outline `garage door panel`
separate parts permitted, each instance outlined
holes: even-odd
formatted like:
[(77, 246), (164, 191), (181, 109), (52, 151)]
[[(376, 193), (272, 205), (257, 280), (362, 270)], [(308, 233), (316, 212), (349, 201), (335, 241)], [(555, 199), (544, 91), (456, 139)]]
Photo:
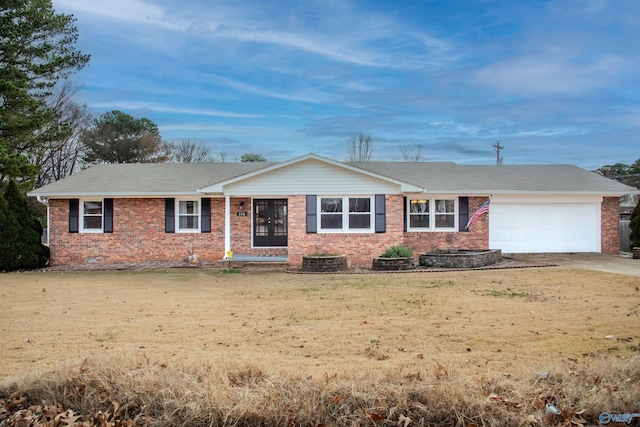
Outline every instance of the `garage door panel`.
[(490, 209), (490, 216), (489, 239), (491, 248), (500, 249), (507, 253), (530, 252), (600, 252), (599, 241), (599, 204), (590, 203), (588, 204), (542, 204), (492, 205)]

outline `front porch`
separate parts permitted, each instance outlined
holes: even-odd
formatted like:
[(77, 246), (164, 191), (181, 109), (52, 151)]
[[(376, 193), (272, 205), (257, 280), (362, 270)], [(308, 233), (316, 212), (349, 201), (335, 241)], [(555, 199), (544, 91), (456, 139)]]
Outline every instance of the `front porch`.
[(232, 259), (223, 259), (218, 262), (219, 266), (226, 268), (232, 268), (255, 267), (267, 268), (271, 267), (281, 269), (288, 267), (288, 255), (260, 255), (238, 254), (233, 254)]

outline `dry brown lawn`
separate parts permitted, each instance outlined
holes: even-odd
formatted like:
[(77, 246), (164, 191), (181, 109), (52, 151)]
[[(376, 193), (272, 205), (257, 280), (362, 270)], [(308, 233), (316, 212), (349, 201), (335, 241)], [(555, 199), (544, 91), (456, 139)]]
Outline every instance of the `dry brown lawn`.
[[(38, 272), (0, 275), (0, 340), (3, 346), (0, 361), (0, 387), (27, 382), (51, 372), (85, 371), (85, 367), (114, 363), (139, 367), (141, 363), (159, 369), (200, 365), (232, 372), (252, 372), (293, 381), (326, 382), (331, 378), (357, 382), (367, 378), (373, 388), (382, 382), (434, 381), (455, 378), (462, 384), (510, 381), (534, 381), (538, 372), (551, 372), (551, 376), (595, 364), (637, 363), (640, 348), (640, 277), (555, 267), (458, 272), (311, 275), (255, 270), (231, 274), (212, 269), (177, 269), (156, 271)], [(638, 392), (640, 378), (620, 378), (628, 387)], [(496, 391), (486, 391), (486, 399), (497, 399)], [(477, 419), (466, 424), (462, 418), (458, 425), (485, 424)]]

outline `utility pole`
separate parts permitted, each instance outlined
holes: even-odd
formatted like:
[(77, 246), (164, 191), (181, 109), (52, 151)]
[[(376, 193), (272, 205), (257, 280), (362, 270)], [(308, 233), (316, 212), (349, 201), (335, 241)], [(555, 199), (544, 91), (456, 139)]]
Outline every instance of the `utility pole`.
[(506, 147), (502, 146), (501, 146), (499, 141), (495, 141), (497, 142), (491, 146), (496, 150), (496, 165), (501, 165), (502, 163), (503, 158), (501, 157), (500, 156), (500, 151)]

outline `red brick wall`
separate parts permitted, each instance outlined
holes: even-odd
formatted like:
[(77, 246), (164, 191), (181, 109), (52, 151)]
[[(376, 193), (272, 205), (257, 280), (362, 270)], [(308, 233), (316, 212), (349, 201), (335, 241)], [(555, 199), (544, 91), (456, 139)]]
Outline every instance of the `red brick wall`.
[[(362, 266), (371, 266), (373, 258), (380, 255), (389, 247), (395, 245), (401, 245), (412, 248), (417, 259), (419, 253), (439, 248), (484, 249), (488, 247), (488, 222), (486, 214), (471, 227), (471, 232), (404, 232), (404, 208), (402, 195), (386, 195), (386, 233), (326, 233), (306, 234), (306, 200), (304, 196), (289, 196), (289, 265), (301, 265), (303, 255), (314, 253), (332, 253), (346, 255), (351, 265)], [(469, 211), (474, 212), (486, 198), (469, 198)]]
[(178, 262), (184, 260), (191, 253), (197, 253), (202, 261), (212, 261), (222, 259), (224, 252), (224, 199), (212, 199), (212, 233), (164, 233), (164, 199), (114, 199), (113, 226), (113, 233), (68, 233), (69, 200), (62, 200), (50, 200), (50, 232), (51, 264), (83, 264), (91, 260), (100, 263), (154, 261), (167, 261)]
[[(231, 232), (231, 249), (236, 254), (251, 254), (251, 220), (252, 222), (251, 202), (251, 198), (241, 198), (233, 199), (230, 199), (230, 206), (231, 214), (230, 218)], [(242, 201), (244, 204), (242, 211), (246, 212), (247, 216), (238, 216), (237, 213), (241, 211), (240, 207)], [(221, 205), (220, 212), (224, 212), (224, 199), (216, 199), (221, 201)], [(222, 223), (222, 229), (224, 233), (224, 217)]]
[[(469, 229), (469, 231), (453, 232), (406, 232), (404, 236), (404, 246), (408, 247), (413, 249), (416, 255), (422, 252), (427, 252), (439, 249), (488, 249), (488, 240), (489, 212), (478, 219)], [(469, 197), (469, 215), (471, 216), (486, 199), (486, 197)]]
[(386, 233), (320, 233), (306, 234), (306, 196), (289, 196), (289, 248), (288, 259), (290, 265), (301, 265), (303, 255), (317, 253), (338, 254), (347, 256), (350, 265), (356, 265), (370, 266), (374, 257), (380, 255), (390, 246), (403, 243), (403, 228), (402, 219), (403, 213), (402, 196), (386, 195)]
[(619, 197), (604, 197), (601, 207), (601, 252), (607, 254), (619, 254), (620, 252), (619, 210)]
[[(224, 198), (213, 198), (211, 202), (211, 233), (164, 233), (164, 199), (114, 199), (114, 233), (68, 233), (68, 200), (50, 200), (50, 228), (51, 264), (82, 264), (94, 259), (99, 263), (153, 261), (181, 262), (191, 253), (197, 253), (202, 261), (216, 261), (222, 259), (224, 252)], [(301, 265), (303, 255), (314, 253), (335, 253), (347, 256), (352, 266), (370, 266), (374, 257), (378, 256), (391, 246), (400, 244), (412, 248), (417, 256), (421, 252), (447, 248), (472, 249), (488, 249), (488, 236), (489, 214), (485, 215), (472, 225), (469, 232), (404, 232), (404, 220), (403, 197), (399, 195), (386, 195), (386, 233), (324, 233), (306, 234), (306, 196), (290, 196), (288, 200), (289, 248), (251, 248), (251, 198), (231, 198), (231, 247), (235, 254), (268, 255), (288, 255), (289, 265)], [(618, 197), (605, 197), (602, 204), (602, 253), (619, 254)], [(486, 198), (469, 197), (469, 212), (473, 213)], [(248, 216), (236, 216), (242, 200)]]

